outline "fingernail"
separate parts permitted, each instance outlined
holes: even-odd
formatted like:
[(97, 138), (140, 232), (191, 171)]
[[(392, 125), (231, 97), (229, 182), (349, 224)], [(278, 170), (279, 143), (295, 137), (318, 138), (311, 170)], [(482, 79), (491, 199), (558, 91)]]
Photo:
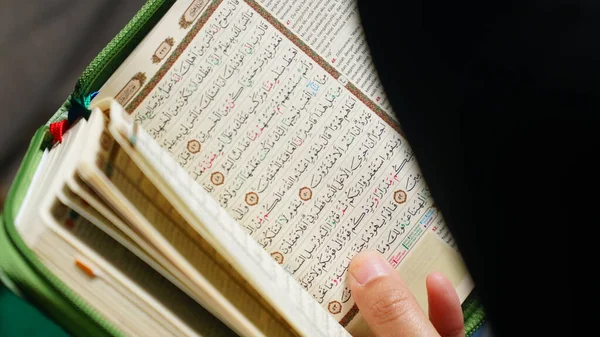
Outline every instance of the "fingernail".
[(350, 272), (352, 276), (359, 284), (363, 286), (367, 284), (377, 278), (383, 276), (388, 275), (393, 268), (391, 266), (384, 258), (377, 254), (368, 253), (361, 257), (358, 263), (352, 265)]

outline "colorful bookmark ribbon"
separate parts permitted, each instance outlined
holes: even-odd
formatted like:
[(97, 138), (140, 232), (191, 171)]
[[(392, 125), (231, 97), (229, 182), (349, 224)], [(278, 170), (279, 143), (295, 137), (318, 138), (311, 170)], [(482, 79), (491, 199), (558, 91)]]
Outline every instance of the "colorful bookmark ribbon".
[(68, 111), (67, 119), (52, 123), (49, 126), (49, 131), (53, 139), (53, 143), (62, 143), (64, 133), (80, 118), (89, 118), (90, 112), (88, 109), (92, 99), (98, 94), (98, 92), (94, 92), (89, 95), (82, 98), (79, 97), (72, 100), (71, 105)]

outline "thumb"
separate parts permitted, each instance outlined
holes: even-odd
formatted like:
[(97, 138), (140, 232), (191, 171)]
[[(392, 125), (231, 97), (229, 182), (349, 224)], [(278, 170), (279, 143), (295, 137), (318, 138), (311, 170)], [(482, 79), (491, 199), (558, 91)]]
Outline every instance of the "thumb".
[(375, 252), (363, 252), (354, 257), (349, 268), (350, 273), (349, 280), (353, 297), (360, 311), (371, 329), (376, 336), (389, 337), (395, 336), (410, 337), (423, 337), (440, 336), (419, 306), (411, 292), (407, 287), (400, 275), (381, 255)]
[(464, 337), (465, 335), (463, 312), (459, 298), (451, 282), (440, 273), (433, 273), (427, 276), (426, 282), (429, 306), (429, 318), (433, 325), (441, 336), (448, 337)]

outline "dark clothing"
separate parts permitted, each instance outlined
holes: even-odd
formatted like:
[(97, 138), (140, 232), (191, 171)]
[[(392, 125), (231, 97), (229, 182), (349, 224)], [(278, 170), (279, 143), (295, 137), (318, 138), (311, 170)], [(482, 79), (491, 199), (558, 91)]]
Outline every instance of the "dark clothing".
[[(572, 290), (584, 286), (574, 284), (573, 265), (593, 260), (588, 243), (594, 236), (597, 182), (598, 124), (596, 115), (600, 114), (600, 55), (597, 34), (600, 30), (600, 3), (593, 1), (513, 1), (361, 0), (359, 9), (372, 57), (389, 100), (415, 153), (426, 180), (458, 243), (497, 336), (534, 335), (568, 335), (571, 327)], [(591, 262), (580, 270), (597, 265)]]

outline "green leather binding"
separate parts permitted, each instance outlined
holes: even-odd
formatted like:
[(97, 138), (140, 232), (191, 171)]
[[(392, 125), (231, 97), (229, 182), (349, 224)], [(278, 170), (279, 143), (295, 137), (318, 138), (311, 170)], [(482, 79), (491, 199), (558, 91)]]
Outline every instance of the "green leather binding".
[(14, 222), (31, 182), (42, 155), (45, 141), (47, 140), (48, 128), (44, 126), (36, 132), (7, 197), (0, 229), (0, 267), (11, 282), (24, 296), (70, 333), (82, 336), (121, 336), (123, 335), (86, 303), (79, 298), (60, 280), (45, 267), (23, 241), (16, 229)]

